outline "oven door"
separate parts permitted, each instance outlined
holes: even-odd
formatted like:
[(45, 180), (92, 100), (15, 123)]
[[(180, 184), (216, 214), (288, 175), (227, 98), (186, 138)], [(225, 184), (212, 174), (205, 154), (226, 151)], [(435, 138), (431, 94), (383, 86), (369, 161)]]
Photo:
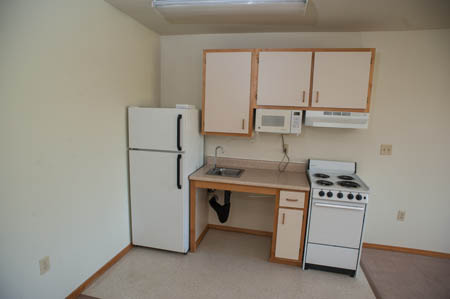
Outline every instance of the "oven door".
[(338, 246), (358, 249), (360, 246), (363, 225), (365, 213), (365, 204), (350, 204), (338, 202), (318, 200), (314, 199), (312, 205), (310, 220), (309, 237), (308, 242), (311, 243), (326, 245)]
[(255, 131), (260, 132), (278, 133), (289, 134), (291, 125), (291, 110), (259, 109), (256, 109)]

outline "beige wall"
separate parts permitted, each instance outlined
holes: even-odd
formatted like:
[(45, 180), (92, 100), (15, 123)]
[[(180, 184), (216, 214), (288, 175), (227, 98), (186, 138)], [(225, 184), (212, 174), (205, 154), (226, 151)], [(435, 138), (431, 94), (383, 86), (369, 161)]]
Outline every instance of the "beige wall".
[[(101, 0), (53, 1), (49, 0), (35, 1), (10, 0), (0, 2), (0, 199), (0, 298), (64, 298), (116, 254), (130, 243), (128, 200), (126, 125), (126, 106), (131, 105), (159, 106), (159, 36)], [(47, 274), (40, 276), (38, 260), (45, 256), (50, 256), (51, 268)]]
[[(208, 48), (298, 47), (377, 47), (375, 67), (372, 109), (369, 130), (313, 128), (303, 127), (301, 136), (286, 137), (292, 161), (300, 162), (315, 158), (358, 161), (358, 174), (372, 187), (365, 237), (366, 242), (401, 246), (446, 252), (450, 252), (450, 241), (447, 230), (450, 226), (450, 186), (448, 182), (450, 165), (448, 154), (450, 150), (450, 116), (450, 30), (435, 30), (431, 31), (340, 33), (277, 33), (165, 36), (161, 38), (161, 105), (168, 108), (178, 103), (186, 103), (201, 106), (201, 90), (202, 50)], [(213, 155), (215, 145), (224, 145), (226, 157), (248, 158), (279, 161), (282, 157), (280, 135), (262, 134), (249, 139), (234, 137), (206, 137), (206, 155)], [(379, 156), (379, 147), (382, 143), (393, 144), (393, 156)], [(399, 209), (406, 210), (406, 222), (396, 222), (396, 214)]]

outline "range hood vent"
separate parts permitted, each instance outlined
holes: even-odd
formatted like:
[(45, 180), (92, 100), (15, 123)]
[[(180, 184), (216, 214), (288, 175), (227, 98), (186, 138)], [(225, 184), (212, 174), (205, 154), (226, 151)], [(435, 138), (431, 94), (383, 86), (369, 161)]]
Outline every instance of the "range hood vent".
[(369, 113), (350, 112), (328, 111), (305, 111), (305, 126), (320, 127), (345, 128), (365, 129), (368, 128)]

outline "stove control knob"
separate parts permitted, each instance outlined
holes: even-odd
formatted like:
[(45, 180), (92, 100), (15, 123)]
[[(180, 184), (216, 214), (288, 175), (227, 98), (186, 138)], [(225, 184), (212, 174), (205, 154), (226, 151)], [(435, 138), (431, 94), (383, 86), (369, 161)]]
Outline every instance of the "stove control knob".
[(330, 197), (334, 196), (333, 195), (333, 194), (330, 190), (328, 193), (327, 191), (327, 196)]
[(349, 193), (347, 197), (348, 199), (352, 200), (354, 198), (353, 194)]
[(324, 191), (320, 191), (319, 194), (320, 197), (322, 197), (326, 194), (325, 193)]
[(359, 194), (358, 195), (357, 193), (356, 198), (359, 202), (362, 198), (363, 197)]
[(343, 198), (343, 194), (344, 193), (340, 192), (338, 193), (337, 194), (338, 199), (339, 198)]

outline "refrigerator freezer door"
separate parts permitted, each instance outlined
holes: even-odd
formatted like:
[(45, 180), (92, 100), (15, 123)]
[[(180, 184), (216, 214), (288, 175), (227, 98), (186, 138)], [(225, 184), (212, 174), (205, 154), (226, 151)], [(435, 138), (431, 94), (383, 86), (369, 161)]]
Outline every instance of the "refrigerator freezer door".
[(129, 150), (130, 163), (131, 215), (133, 244), (143, 246), (162, 249), (179, 252), (187, 252), (188, 248), (184, 241), (189, 233), (188, 226), (185, 225), (186, 221), (186, 215), (183, 211), (183, 206), (189, 203), (182, 203), (187, 197), (183, 197), (183, 193), (187, 186), (184, 186), (184, 182), (182, 178), (184, 155), (175, 153)]
[(129, 148), (136, 149), (161, 150), (164, 151), (183, 151), (183, 135), (185, 118), (184, 114), (184, 110), (180, 109), (151, 108), (129, 107), (128, 110), (129, 136)]

